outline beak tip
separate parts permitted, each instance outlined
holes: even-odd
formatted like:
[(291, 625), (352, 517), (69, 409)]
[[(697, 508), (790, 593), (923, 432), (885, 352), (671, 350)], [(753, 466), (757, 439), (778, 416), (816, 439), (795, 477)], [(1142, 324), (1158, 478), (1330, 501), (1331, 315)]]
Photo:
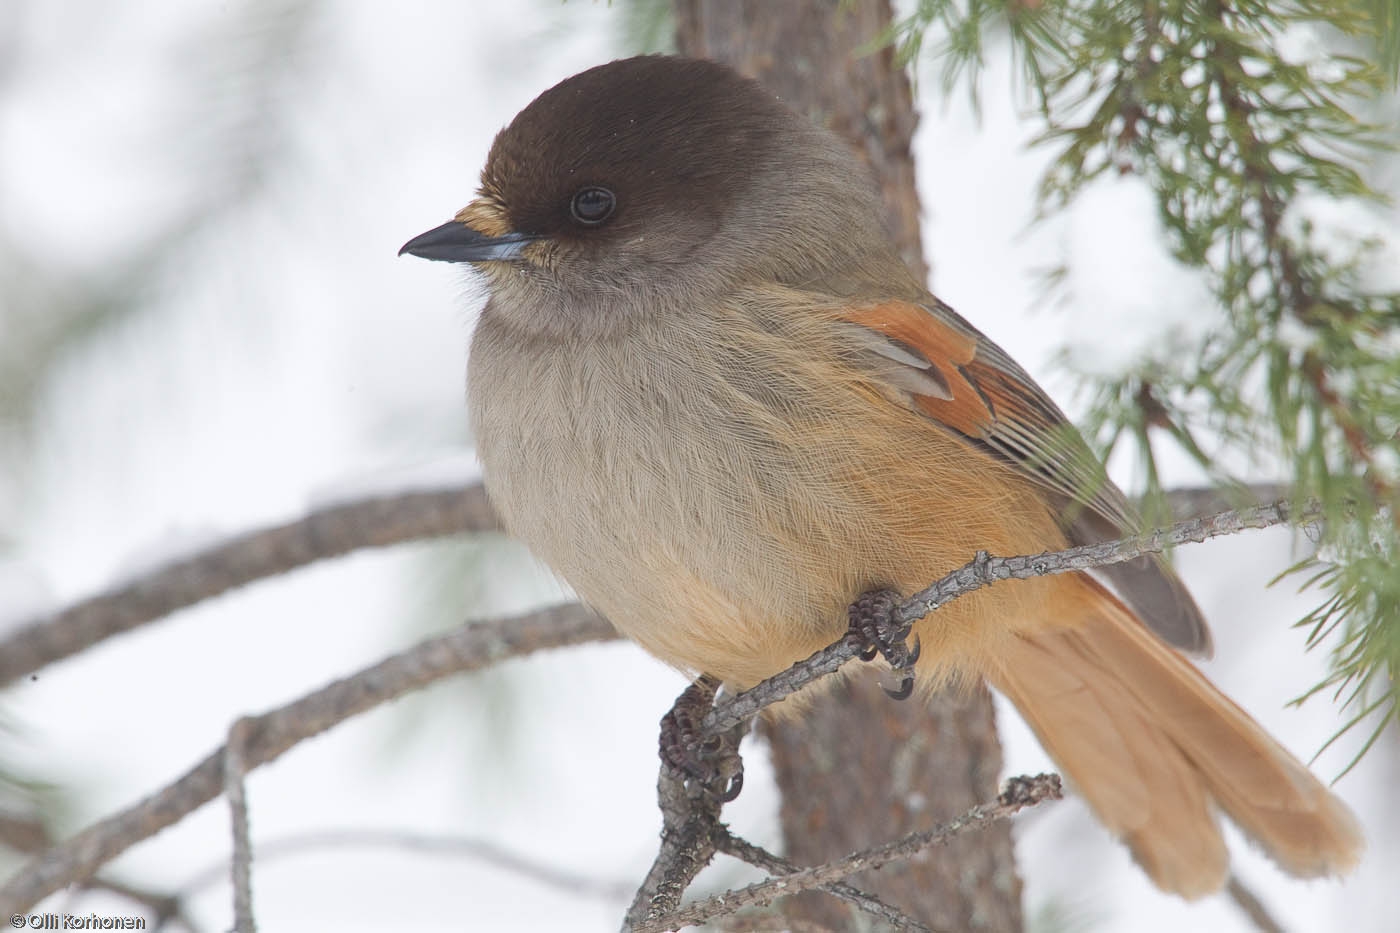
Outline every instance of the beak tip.
[(496, 260), (507, 260), (516, 258), (524, 246), (539, 237), (517, 233), (509, 233), (499, 236), (488, 236), (455, 219), (408, 241), (399, 251), (398, 255), (409, 254), (431, 260), (472, 263)]

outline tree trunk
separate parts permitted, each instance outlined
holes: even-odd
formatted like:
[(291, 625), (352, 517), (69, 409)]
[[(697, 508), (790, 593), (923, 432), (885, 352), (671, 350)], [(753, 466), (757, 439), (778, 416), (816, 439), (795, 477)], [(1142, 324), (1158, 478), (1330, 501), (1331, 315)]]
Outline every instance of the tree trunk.
[[(982, 687), (968, 695), (940, 694), (929, 705), (889, 700), (870, 677), (855, 676), (817, 700), (800, 722), (765, 725), (783, 798), (781, 815), (788, 856), (801, 863), (814, 864), (933, 825), (994, 797), (1001, 760), (990, 696)], [(919, 208), (910, 143), (916, 121), (909, 83), (889, 48), (858, 53), (891, 22), (889, 0), (674, 0), (679, 52), (724, 62), (755, 78), (792, 105), (849, 140), (873, 170), (883, 193), (889, 225), (909, 265), (925, 276), (919, 232)], [(1021, 930), (1020, 882), (1014, 868), (1009, 826), (1004, 822), (928, 851), (922, 858), (854, 878), (853, 882), (941, 930)], [(814, 893), (788, 899), (783, 908), (789, 920), (845, 930), (853, 924), (849, 907), (825, 895)]]

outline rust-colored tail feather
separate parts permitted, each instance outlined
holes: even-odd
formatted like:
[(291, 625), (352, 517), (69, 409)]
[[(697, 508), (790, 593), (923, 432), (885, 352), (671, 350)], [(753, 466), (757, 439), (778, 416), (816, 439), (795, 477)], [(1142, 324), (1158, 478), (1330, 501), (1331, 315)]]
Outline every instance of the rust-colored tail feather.
[(1287, 871), (1302, 878), (1343, 873), (1355, 864), (1364, 846), (1360, 830), (1350, 811), (1302, 765), (1187, 661), (1150, 632), (1125, 606), (1088, 577), (1080, 577), (1074, 606), (1056, 606), (1057, 612), (1072, 609), (1073, 627), (1032, 632), (1013, 638), (988, 673), (995, 685), (1015, 703), (1047, 749), (1111, 831), (1123, 839), (1157, 886), (1193, 898), (1219, 890), (1227, 876), (1227, 853), (1211, 803), (1216, 804)]

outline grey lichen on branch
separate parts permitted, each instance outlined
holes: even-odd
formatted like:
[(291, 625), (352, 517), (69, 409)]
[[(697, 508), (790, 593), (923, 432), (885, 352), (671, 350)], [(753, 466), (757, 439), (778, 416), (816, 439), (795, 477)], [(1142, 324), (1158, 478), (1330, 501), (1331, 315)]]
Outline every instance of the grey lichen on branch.
[(837, 882), (854, 874), (877, 868), (896, 860), (906, 859), (931, 846), (941, 844), (959, 835), (1013, 815), (1021, 810), (1062, 796), (1061, 780), (1057, 774), (1012, 777), (996, 800), (974, 808), (961, 816), (925, 832), (912, 833), (890, 843), (852, 854), (834, 862), (781, 875), (756, 884), (699, 901), (661, 916), (648, 917), (647, 921), (632, 928), (634, 933), (657, 933), (713, 920), (749, 907), (762, 906), (786, 896)]
[[(928, 841), (913, 845), (913, 836), (818, 869), (805, 869), (680, 910), (676, 908), (685, 890), (718, 850), (712, 834), (719, 829), (720, 804), (662, 767), (658, 796), (665, 824), (662, 847), (627, 916), (628, 929), (641, 933), (714, 919), (744, 907), (769, 903), (778, 897), (826, 884), (920, 850)], [(1034, 555), (995, 557), (980, 551), (971, 561), (901, 603), (896, 617), (905, 627), (902, 638), (914, 622), (961, 596), (998, 581), (1089, 570), (1160, 552), (1181, 544), (1294, 521), (1310, 521), (1321, 516), (1318, 504), (1280, 502), (1224, 511), (1210, 516), (1193, 518), (1137, 536)], [(860, 655), (863, 646), (844, 636), (830, 646), (748, 690), (720, 700), (700, 722), (701, 737), (719, 736), (749, 721), (763, 709), (791, 695)], [(983, 805), (951, 825), (959, 832), (985, 822), (992, 811), (1006, 817), (1020, 808), (1060, 794), (1058, 776), (1045, 775), (1012, 780), (996, 805)], [(950, 830), (936, 841), (956, 835)]]
[[(1287, 523), (1312, 521), (1321, 514), (1315, 503), (1305, 503), (1300, 509), (1286, 499), (1269, 504), (1229, 510), (1209, 516), (1190, 519), (1140, 535), (1035, 555), (996, 557), (980, 551), (972, 560), (901, 603), (896, 618), (907, 628), (920, 619), (958, 597), (998, 581), (1089, 570), (1164, 551), (1181, 544)], [(757, 715), (762, 709), (787, 697), (808, 684), (839, 669), (845, 663), (860, 654), (861, 647), (844, 638), (752, 688), (720, 702), (701, 721), (705, 735), (718, 735)]]
[[(581, 606), (566, 604), (520, 618), (472, 625), (430, 640), (269, 713), (248, 720), (244, 764), (250, 770), (277, 757), (297, 743), (367, 709), (447, 675), (488, 666), (503, 659), (541, 649), (618, 638), (612, 626)], [(154, 834), (218, 795), (223, 788), (225, 749), (219, 749), (175, 782), (127, 810), (99, 822), (34, 859), (0, 888), (0, 912), (18, 913), (67, 884), (89, 878), (102, 865), (137, 842)], [(1317, 509), (1309, 503), (1298, 509), (1284, 501), (1182, 522), (1148, 534), (1046, 554), (1001, 558), (982, 555), (901, 605), (900, 620), (909, 622), (963, 594), (998, 580), (1084, 570), (1157, 552), (1174, 545), (1238, 531), (1316, 518)], [(710, 734), (725, 732), (754, 717), (758, 712), (859, 655), (860, 648), (844, 637), (836, 643), (753, 688), (721, 702), (702, 720), (702, 729)], [(670, 890), (687, 885), (686, 870), (663, 866), (655, 878)]]
[[(667, 923), (679, 906), (686, 889), (716, 853), (725, 853), (776, 875), (791, 875), (804, 869), (733, 834), (719, 819), (721, 804), (710, 795), (690, 789), (663, 766), (658, 783), (658, 800), (663, 816), (662, 842), (650, 871), (637, 891), (625, 917), (624, 930), (641, 929)], [(928, 926), (874, 896), (844, 882), (834, 881), (812, 885), (879, 919), (899, 933), (930, 933)]]
[[(887, 924), (900, 933), (932, 933), (928, 926), (880, 900), (872, 895), (844, 882), (833, 882), (819, 886), (821, 890), (827, 892)], [(790, 875), (802, 870), (800, 866), (732, 834), (724, 824), (718, 824), (712, 836), (716, 849), (775, 875)]]

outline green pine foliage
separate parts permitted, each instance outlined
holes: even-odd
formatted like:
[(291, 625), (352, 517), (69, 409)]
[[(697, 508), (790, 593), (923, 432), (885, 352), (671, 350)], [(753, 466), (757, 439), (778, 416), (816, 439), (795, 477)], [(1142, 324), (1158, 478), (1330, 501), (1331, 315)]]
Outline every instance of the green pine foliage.
[(932, 38), (948, 89), (983, 65), (984, 39), (994, 30), (1006, 35), (1044, 127), (1037, 140), (1056, 156), (1039, 189), (1041, 216), (1063, 208), (1105, 172), (1136, 176), (1154, 192), (1163, 233), (1175, 258), (1200, 272), (1218, 300), (1208, 334), (1189, 345), (1170, 344), (1115, 378), (1086, 378), (1094, 405), (1087, 431), (1104, 457), (1121, 445), (1131, 446), (1144, 466), (1149, 523), (1165, 514), (1153, 443), (1177, 443), (1227, 488), (1235, 479), (1217, 465), (1223, 461), (1280, 464), (1298, 500), (1317, 499), (1323, 510), (1314, 557), (1287, 572), (1320, 596), (1320, 606), (1301, 621), (1311, 645), (1330, 650), (1330, 677), (1298, 700), (1329, 691), (1348, 711), (1342, 733), (1365, 722), (1372, 743), (1400, 709), (1400, 318), (1400, 292), (1376, 284), (1381, 243), (1362, 238), (1348, 244), (1316, 230), (1306, 217), (1308, 204), (1381, 202), (1364, 175), (1373, 157), (1397, 142), (1397, 128), (1370, 121), (1400, 70), (1400, 7), (1389, 0), (925, 0), (887, 36), (910, 59)]

